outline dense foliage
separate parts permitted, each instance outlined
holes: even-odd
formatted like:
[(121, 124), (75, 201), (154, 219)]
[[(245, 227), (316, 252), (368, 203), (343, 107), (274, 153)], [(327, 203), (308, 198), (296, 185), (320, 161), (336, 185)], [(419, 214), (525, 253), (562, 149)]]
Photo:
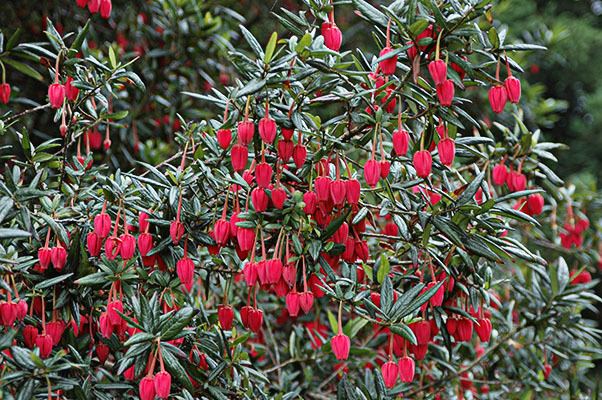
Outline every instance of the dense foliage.
[[(582, 314), (598, 303), (591, 274), (599, 260), (596, 234), (586, 213), (595, 196), (579, 194), (553, 172), (560, 144), (548, 142), (537, 126), (554, 120), (554, 110), (537, 107), (541, 99), (522, 79), (524, 54), (545, 53), (545, 47), (521, 41), (496, 20), (496, 4), (490, 1), (456, 0), (440, 4), (427, 0), (385, 2), (306, 0), (267, 12), (265, 3), (188, 0), (117, 1), (77, 0), (30, 13), (33, 21), (43, 14), (43, 28), (20, 33), (9, 19), (1, 25), (0, 63), (5, 71), (0, 92), (4, 166), (0, 188), (1, 398), (168, 398), (437, 398), (594, 398), (599, 390), (590, 373), (600, 354), (600, 330)], [(358, 48), (348, 44), (348, 31), (357, 38)]]

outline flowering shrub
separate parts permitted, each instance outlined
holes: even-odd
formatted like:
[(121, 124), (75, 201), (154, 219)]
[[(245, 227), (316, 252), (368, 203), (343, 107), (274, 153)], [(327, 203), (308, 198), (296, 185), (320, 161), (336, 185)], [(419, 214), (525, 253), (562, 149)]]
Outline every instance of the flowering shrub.
[[(207, 93), (194, 68), (173, 72), (188, 83), (176, 91), (148, 94), (157, 73), (169, 77), (174, 63), (153, 64), (152, 57), (133, 58), (125, 46), (90, 46), (90, 28), (106, 19), (120, 26), (119, 4), (90, 0), (76, 3), (100, 12), (74, 33), (61, 34), (49, 19), (45, 33), (48, 43), (7, 41), (0, 53), (1, 64), (47, 83), (47, 99), (35, 104), (16, 99), (2, 86), (2, 130), (12, 139), (0, 188), (2, 299), (0, 304), (2, 365), (0, 385), (7, 398), (265, 398), (487, 398), (588, 397), (596, 390), (587, 374), (599, 352), (599, 331), (580, 314), (597, 300), (588, 270), (596, 257), (587, 216), (551, 169), (557, 144), (545, 142), (540, 131), (524, 123), (519, 64), (513, 57), (517, 52), (544, 50), (538, 46), (507, 42), (489, 1), (399, 2), (377, 7), (363, 0), (335, 4), (308, 0), (299, 14), (281, 8), (274, 16), (287, 31), (272, 34), (264, 46), (245, 26), (238, 27), (245, 44), (228, 47), (229, 67), (237, 79), (223, 80), (224, 88)], [(126, 150), (136, 143), (137, 128), (169, 109), (168, 129), (146, 127), (157, 144), (173, 141), (175, 153), (160, 159)], [(351, 7), (373, 34), (374, 47), (348, 48), (336, 12)], [(197, 1), (147, 3), (152, 21), (168, 9), (195, 19)], [(51, 115), (60, 127), (34, 138), (26, 126), (37, 112)], [(201, 56), (176, 35), (170, 45), (177, 63), (196, 62)], [(100, 128), (106, 155), (94, 155), (91, 144)], [(19, 58), (47, 63), (47, 78)], [(213, 60), (198, 60), (208, 66), (222, 65)], [(15, 101), (31, 108), (12, 110)]]

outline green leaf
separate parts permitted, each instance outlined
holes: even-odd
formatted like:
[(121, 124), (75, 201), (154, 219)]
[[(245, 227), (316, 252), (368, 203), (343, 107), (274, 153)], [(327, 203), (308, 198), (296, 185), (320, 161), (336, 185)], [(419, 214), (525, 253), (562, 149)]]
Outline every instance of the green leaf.
[(161, 335), (161, 340), (171, 340), (177, 336), (182, 330), (184, 328), (188, 326), (193, 317), (195, 313), (192, 307), (184, 307), (176, 312), (168, 321)]
[(403, 324), (398, 324), (400, 325), (393, 325), (389, 327), (392, 332), (401, 336), (412, 344), (417, 346), (417, 340), (413, 332), (407, 325)]
[(239, 25), (240, 30), (244, 37), (247, 42), (251, 48), (258, 58), (263, 59), (264, 57), (264, 53), (262, 48), (258, 41), (255, 38), (251, 32), (246, 29), (243, 25)]
[(393, 292), (393, 288), (391, 280), (388, 275), (385, 277), (381, 288), (380, 307), (384, 314), (388, 314), (392, 305), (394, 296)]
[(388, 17), (364, 0), (352, 0), (354, 7), (360, 12), (360, 16), (374, 23), (383, 27), (386, 27), (388, 23)]
[(31, 233), (23, 230), (18, 229), (6, 228), (0, 228), (0, 239), (15, 238), (22, 238), (31, 236)]
[(491, 27), (488, 32), (487, 35), (491, 44), (493, 49), (495, 49), (499, 48), (500, 44), (500, 40), (497, 31), (494, 27)]
[(570, 276), (568, 266), (564, 258), (560, 257), (558, 261), (558, 284), (559, 286), (558, 293), (562, 293), (565, 289), (568, 284)]
[(278, 39), (278, 35), (277, 32), (273, 32), (267, 45), (264, 57), (264, 62), (265, 64), (269, 64), (273, 56), (277, 43)]
[(475, 195), (482, 183), (484, 179), (485, 175), (485, 171), (481, 171), (462, 193), (458, 198), (456, 202), (457, 206), (461, 206), (465, 204), (474, 199)]
[(377, 274), (377, 279), (378, 283), (383, 283), (385, 278), (386, 277), (387, 277), (390, 271), (390, 265), (389, 260), (386, 254), (385, 255), (384, 253), (380, 255), (380, 261), (379, 268)]
[(79, 32), (72, 44), (70, 48), (71, 50), (78, 51), (80, 50), (81, 46), (87, 35), (89, 28), (90, 23), (90, 19), (89, 18), (84, 26)]
[(40, 290), (49, 287), (53, 286), (67, 279), (73, 275), (73, 273), (69, 273), (64, 275), (63, 275), (52, 278), (39, 283), (33, 287), (35, 288), (33, 289)]
[(2, 58), (3, 62), (8, 65), (9, 65), (18, 71), (30, 77), (39, 81), (44, 81), (43, 76), (37, 71), (28, 65), (8, 58)]

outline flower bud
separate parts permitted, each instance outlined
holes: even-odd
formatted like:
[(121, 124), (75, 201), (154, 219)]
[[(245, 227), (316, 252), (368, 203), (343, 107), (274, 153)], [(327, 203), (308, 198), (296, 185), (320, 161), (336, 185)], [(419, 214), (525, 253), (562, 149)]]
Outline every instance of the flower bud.
[(176, 269), (177, 275), (181, 282), (184, 286), (189, 293), (193, 285), (194, 277), (194, 264), (192, 260), (187, 257), (182, 257), (176, 264)]
[(536, 194), (529, 195), (527, 198), (527, 207), (529, 211), (529, 215), (536, 216), (534, 215), (539, 215), (542, 213), (544, 204), (544, 199), (542, 195), (538, 193), (534, 193)]
[(278, 150), (278, 157), (286, 163), (289, 161), (293, 154), (294, 149), (294, 145), (293, 141), (289, 140), (280, 140), (279, 139), (277, 148)]
[(140, 381), (139, 386), (139, 394), (140, 400), (154, 400), (156, 394), (154, 380), (154, 378), (151, 374), (150, 376), (146, 376)]
[(286, 192), (283, 188), (279, 187), (278, 188), (272, 189), (271, 194), (272, 202), (275, 208), (278, 209), (282, 209), (286, 200), (287, 196)]
[(107, 312), (102, 312), (99, 318), (99, 328), (102, 336), (106, 338), (110, 338), (113, 333), (113, 324), (112, 324)]
[(452, 80), (448, 79), (441, 83), (437, 85), (436, 88), (438, 98), (441, 105), (447, 107), (451, 106), (454, 96), (454, 92), (455, 88)]
[(300, 144), (298, 144), (294, 146), (293, 151), (293, 160), (297, 169), (301, 168), (304, 164), (306, 160), (307, 154), (307, 150), (305, 146)]
[(324, 22), (321, 26), (321, 33), (324, 39), (324, 45), (331, 50), (335, 51), (339, 51), (342, 43), (342, 34), (340, 30), (337, 25), (333, 22)]
[(51, 261), (53, 266), (56, 271), (60, 272), (64, 267), (66, 263), (67, 253), (64, 247), (59, 244), (51, 249)]
[(508, 174), (508, 170), (504, 163), (500, 161), (500, 163), (496, 165), (493, 169), (492, 173), (493, 179), (494, 184), (500, 186), (504, 184), (506, 182)]
[(505, 79), (504, 84), (506, 91), (507, 97), (509, 102), (516, 104), (519, 102), (521, 95), (521, 85), (520, 80), (512, 76), (510, 76)]
[(441, 163), (447, 166), (452, 166), (455, 156), (455, 143), (453, 139), (447, 137), (441, 140), (440, 140), (438, 144), (438, 148), (439, 156)]
[(68, 100), (72, 102), (74, 102), (77, 98), (79, 93), (79, 89), (76, 87), (72, 85), (73, 79), (72, 77), (68, 77), (65, 84), (65, 94)]
[(11, 88), (9, 84), (7, 83), (4, 83), (0, 84), (0, 102), (6, 105), (9, 101), (11, 93)]
[(164, 399), (168, 398), (171, 390), (171, 376), (168, 371), (163, 370), (156, 374), (154, 378), (154, 384), (156, 395), (159, 399)]
[(2, 302), (0, 305), (0, 321), (3, 326), (10, 327), (14, 324), (17, 316), (17, 308), (15, 303), (11, 302)]
[(379, 162), (374, 159), (370, 159), (365, 162), (364, 168), (364, 178), (367, 184), (372, 187), (375, 187), (379, 180), (381, 171), (380, 170), (381, 167)]
[(46, 247), (39, 248), (37, 254), (40, 265), (43, 270), (47, 269), (51, 262), (51, 256), (52, 252), (51, 249), (45, 246)]
[(132, 258), (135, 252), (136, 246), (136, 241), (133, 235), (125, 233), (120, 236), (121, 245), (120, 246), (120, 254), (123, 260), (128, 260)]
[(292, 140), (292, 138), (294, 134), (294, 128), (290, 128), (282, 127), (281, 130), (282, 136), (284, 140), (288, 141)]
[(309, 215), (313, 215), (316, 211), (317, 203), (317, 196), (315, 192), (311, 191), (309, 192), (304, 193), (303, 197), (303, 201), (305, 205), (304, 208), (304, 212)]
[(502, 112), (506, 104), (507, 98), (507, 93), (505, 87), (500, 85), (497, 85), (490, 88), (488, 96), (489, 96), (489, 101), (493, 112), (498, 114)]
[(402, 383), (410, 383), (413, 381), (415, 372), (415, 364), (413, 359), (407, 356), (401, 358), (398, 363), (399, 367), (399, 372)]
[(455, 338), (461, 342), (465, 342), (470, 341), (472, 336), (473, 330), (473, 323), (471, 319), (465, 318), (459, 318)]
[(526, 187), (527, 180), (525, 175), (517, 171), (511, 171), (507, 177), (507, 184), (510, 191), (514, 192), (525, 191)]
[(247, 146), (253, 139), (255, 127), (253, 121), (246, 120), (238, 123), (237, 130), (238, 134), (238, 138), (243, 146)]
[(26, 325), (23, 329), (22, 333), (25, 346), (30, 349), (33, 349), (36, 344), (36, 339), (38, 335), (38, 329), (34, 326), (30, 325)]
[(256, 165), (255, 172), (255, 176), (257, 185), (261, 188), (266, 188), (270, 185), (272, 176), (273, 175), (273, 171), (271, 166), (265, 162), (262, 162)]
[[(395, 73), (398, 56), (394, 55), (395, 56), (390, 57), (379, 62), (379, 67), (384, 75), (392, 75)], [(393, 51), (393, 49), (387, 46), (380, 51), (379, 57), (384, 57), (389, 53)]]
[(251, 202), (256, 212), (263, 212), (267, 210), (268, 203), (269, 199), (263, 188), (258, 187), (252, 190), (251, 195)]
[(96, 353), (101, 364), (104, 364), (105, 362), (108, 357), (110, 351), (109, 347), (105, 344), (101, 342), (96, 345)]
[(272, 144), (274, 141), (276, 136), (277, 130), (275, 121), (268, 115), (266, 115), (260, 120), (259, 125), (259, 133), (261, 138), (264, 143), (268, 144)]
[(215, 222), (213, 231), (215, 236), (215, 240), (218, 245), (222, 247), (226, 245), (230, 237), (230, 227), (229, 222), (225, 219), (220, 219)]
[(403, 156), (407, 154), (409, 146), (409, 138), (410, 140), (409, 134), (406, 130), (402, 129), (403, 130), (397, 130), (393, 133), (392, 138), (393, 147), (395, 152), (397, 156)]
[(429, 176), (431, 172), (432, 164), (432, 157), (429, 151), (425, 150), (422, 150), (415, 153), (413, 157), (413, 165), (416, 171), (417, 176), (421, 178), (425, 178)]
[(216, 131), (216, 136), (219, 147), (225, 150), (229, 147), (232, 139), (232, 133), (230, 129), (220, 129)]
[(389, 161), (385, 160), (381, 160), (379, 164), (380, 164), (380, 176), (382, 179), (386, 179), (388, 177), (390, 170), (391, 165)]
[(249, 329), (257, 334), (260, 330), (263, 322), (263, 311), (259, 309), (255, 308), (253, 308), (249, 310), (248, 317), (248, 321)]
[(428, 65), (428, 69), (431, 76), (435, 84), (435, 85), (439, 85), (443, 83), (447, 80), (447, 67), (446, 63), (442, 60), (433, 60)]
[(248, 149), (244, 145), (237, 144), (232, 147), (231, 152), (231, 163), (233, 168), (235, 172), (239, 172), (245, 169), (246, 165), (248, 161)]
[(100, 4), (101, 0), (88, 0), (88, 10), (93, 14), (98, 12), (100, 7)]
[(120, 313), (124, 314), (123, 303), (121, 300), (114, 300), (107, 304), (107, 310), (106, 314), (111, 324), (115, 326), (121, 324), (122, 320)]
[(309, 291), (305, 291), (299, 294), (299, 300), (300, 306), (304, 313), (306, 313), (306, 314), (312, 309), (314, 301), (314, 297), (313, 292)]
[(47, 358), (51, 354), (53, 345), (53, 340), (51, 336), (47, 334), (38, 334), (35, 340), (35, 344), (38, 348), (40, 352), (40, 358)]
[(142, 257), (147, 256), (150, 251), (153, 247), (153, 238), (151, 234), (147, 233), (143, 233), (138, 236), (138, 248)]
[(361, 192), (361, 186), (359, 180), (355, 179), (350, 179), (346, 181), (346, 198), (348, 203), (354, 205), (358, 204)]
[(109, 215), (105, 212), (101, 212), (101, 213), (95, 216), (93, 226), (94, 224), (94, 231), (100, 238), (104, 238), (108, 236), (110, 232), (112, 223)]
[(325, 202), (330, 199), (330, 194), (331, 190), (330, 189), (332, 182), (331, 178), (325, 176), (321, 176), (316, 178), (314, 182), (314, 186), (318, 201)]
[(100, 0), (100, 14), (102, 18), (107, 19), (109, 18), (112, 10), (112, 1), (110, 0)]
[(349, 337), (344, 334), (339, 332), (338, 334), (334, 336), (331, 340), (331, 347), (334, 354), (337, 360), (347, 360), (349, 355), (350, 347), (350, 341)]
[(396, 363), (392, 361), (388, 361), (382, 365), (382, 370), (381, 368), (384, 383), (387, 388), (391, 388), (395, 386), (399, 373), (398, 367)]
[(53, 321), (46, 324), (46, 330), (47, 334), (51, 337), (54, 346), (58, 345), (61, 339), (63, 334), (66, 327), (65, 323), (62, 321)]
[(249, 251), (252, 249), (255, 242), (255, 230), (251, 228), (246, 228), (238, 227), (236, 236), (239, 247), (244, 251)]
[(219, 322), (223, 330), (231, 330), (233, 325), (234, 313), (232, 307), (229, 305), (222, 305), (224, 304), (218, 306), (218, 310), (217, 313)]
[(492, 325), (490, 319), (486, 318), (482, 318), (477, 321), (477, 325), (475, 327), (478, 336), (482, 343), (483, 342), (489, 342), (491, 335), (492, 329)]
[(54, 83), (49, 86), (48, 91), (48, 96), (51, 107), (57, 109), (61, 107), (64, 101), (65, 97), (65, 89), (64, 85), (58, 83)]
[(282, 275), (282, 271), (283, 267), (282, 262), (279, 258), (272, 258), (265, 263), (265, 282), (268, 283), (273, 284), (277, 283), (280, 279)]
[(257, 265), (255, 262), (251, 261), (247, 263), (246, 263), (244, 267), (243, 268), (243, 275), (246, 283), (248, 287), (253, 287), (257, 281), (258, 280), (258, 276)]
[(180, 240), (184, 234), (185, 230), (184, 226), (179, 220), (175, 220), (170, 223), (170, 235), (173, 244), (177, 244)]

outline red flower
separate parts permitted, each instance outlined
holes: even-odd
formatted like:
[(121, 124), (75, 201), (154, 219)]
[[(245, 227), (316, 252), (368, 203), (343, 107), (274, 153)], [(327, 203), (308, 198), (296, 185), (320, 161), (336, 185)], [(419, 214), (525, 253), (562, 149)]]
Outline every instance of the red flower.
[[(384, 75), (392, 75), (395, 73), (398, 56), (395, 55), (390, 57), (379, 62), (379, 67)], [(383, 57), (394, 50), (391, 48), (392, 47), (387, 46), (380, 51), (379, 57)]]
[(435, 85), (439, 85), (443, 83), (447, 80), (447, 67), (446, 63), (442, 60), (433, 60), (428, 65), (428, 69), (431, 76), (435, 84)]
[(392, 361), (388, 361), (382, 365), (382, 374), (385, 385), (388, 388), (392, 388), (396, 384), (399, 373), (398, 367), (396, 363)]
[(154, 400), (156, 393), (155, 388), (154, 379), (153, 375), (148, 375), (141, 380), (139, 384), (139, 395), (141, 400)]
[(47, 334), (38, 334), (35, 340), (35, 344), (40, 351), (40, 358), (47, 358), (51, 354), (53, 345), (53, 340), (51, 336)]
[(245, 169), (248, 159), (248, 148), (240, 144), (237, 144), (232, 147), (231, 152), (231, 163), (234, 171), (239, 172)]
[(0, 102), (6, 105), (9, 101), (11, 92), (11, 88), (9, 84), (7, 83), (4, 83), (0, 84)]
[(56, 109), (61, 107), (64, 101), (65, 97), (65, 89), (64, 85), (58, 83), (54, 83), (49, 86), (48, 91), (48, 96), (50, 103), (51, 107)]
[(415, 364), (413, 359), (407, 356), (401, 358), (398, 363), (399, 367), (399, 372), (402, 383), (409, 383), (413, 381), (415, 372)]
[(337, 360), (347, 360), (349, 355), (350, 347), (350, 338), (344, 334), (339, 332), (338, 334), (334, 336), (331, 340), (331, 347), (334, 354)]
[(66, 263), (67, 253), (64, 247), (59, 244), (51, 249), (51, 261), (55, 270), (60, 272), (64, 267)]
[(507, 93), (505, 87), (500, 85), (497, 85), (490, 88), (489, 95), (489, 101), (492, 109), (494, 113), (498, 113), (498, 114), (502, 112), (505, 106), (507, 99)]
[(380, 172), (381, 167), (380, 163), (374, 159), (370, 159), (365, 162), (364, 168), (364, 178), (367, 184), (372, 187), (375, 187), (378, 182), (380, 178), (381, 170)]
[(154, 385), (156, 396), (161, 399), (165, 399), (168, 398), (171, 390), (171, 376), (168, 371), (163, 370), (155, 375), (154, 380)]
[(454, 96), (454, 85), (452, 80), (448, 79), (440, 84), (436, 85), (436, 89), (439, 102), (442, 106), (451, 106)]
[(425, 178), (429, 176), (431, 172), (432, 164), (432, 157), (429, 151), (425, 150), (422, 150), (415, 153), (413, 157), (413, 164), (416, 171), (417, 176), (421, 178)]
[(505, 90), (506, 88), (507, 97), (510, 102), (515, 104), (519, 102), (521, 95), (521, 85), (520, 80), (512, 76), (508, 76), (504, 82)]
[(176, 269), (177, 275), (181, 282), (189, 293), (193, 285), (194, 277), (194, 264), (190, 258), (184, 257), (179, 260), (176, 264)]
[(230, 145), (232, 138), (232, 133), (230, 129), (220, 129), (216, 132), (216, 136), (218, 144), (223, 150), (227, 149)]
[(342, 43), (342, 34), (340, 30), (334, 21), (330, 21), (322, 23), (321, 28), (321, 33), (324, 39), (324, 43), (327, 48), (334, 51), (339, 51)]
[(255, 127), (253, 121), (247, 120), (242, 121), (237, 125), (238, 138), (241, 144), (245, 146), (249, 144), (252, 140), (254, 135), (254, 131)]
[(102, 18), (107, 19), (109, 18), (112, 10), (112, 4), (111, 0), (100, 0), (100, 13)]
[(218, 310), (217, 312), (219, 321), (222, 328), (226, 330), (231, 330), (233, 324), (234, 314), (233, 310), (231, 306), (222, 304), (218, 306)]
[(453, 139), (447, 137), (441, 140), (440, 140), (438, 144), (438, 148), (439, 156), (441, 163), (447, 166), (452, 166), (455, 156), (455, 143)]
[(392, 139), (393, 146), (395, 153), (399, 156), (403, 156), (407, 154), (409, 146), (409, 141), (410, 139), (409, 134), (406, 130), (402, 129), (401, 130), (397, 130), (393, 132)]

